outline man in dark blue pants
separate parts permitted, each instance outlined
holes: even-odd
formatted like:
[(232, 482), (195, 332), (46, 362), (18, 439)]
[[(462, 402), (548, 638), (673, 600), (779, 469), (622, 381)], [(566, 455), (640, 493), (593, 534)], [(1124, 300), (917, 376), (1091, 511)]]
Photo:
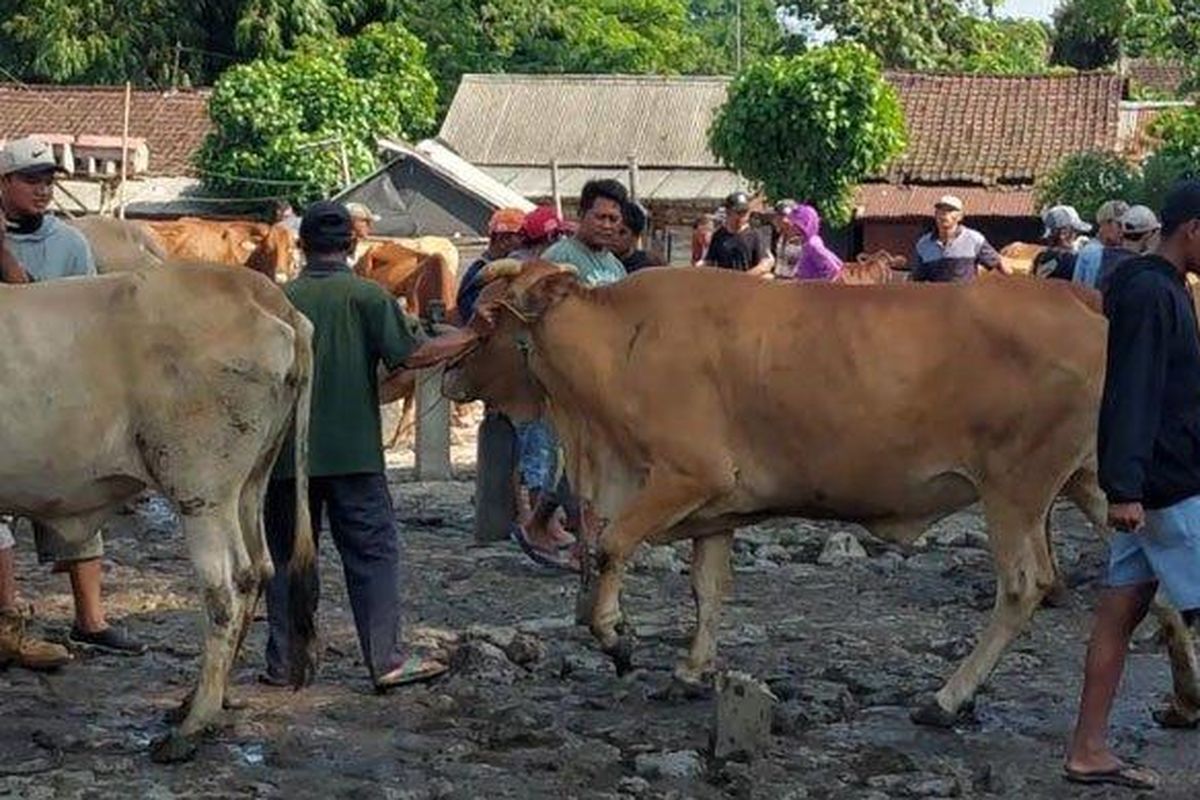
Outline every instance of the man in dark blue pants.
[[(378, 285), (353, 274), (347, 261), (354, 242), (349, 211), (337, 202), (317, 202), (305, 211), (299, 234), (307, 265), (299, 277), (284, 288), (290, 300), (314, 324), (314, 370), (309, 449), (309, 503), (316, 524), (325, 512), (344, 567), (347, 589), (364, 661), (378, 692), (445, 672), (445, 665), (416, 656), (402, 657), (398, 650), (400, 613), (398, 538), (384, 470), (378, 398), (378, 366), (397, 370), (419, 342), (418, 328), (402, 316), (392, 298)], [(292, 449), (286, 445), (277, 461), (267, 493), (265, 516), (267, 539), (276, 572), (267, 589), (269, 632), (263, 681), (277, 686), (286, 683), (289, 579), (286, 569), (292, 550), (295, 480)]]

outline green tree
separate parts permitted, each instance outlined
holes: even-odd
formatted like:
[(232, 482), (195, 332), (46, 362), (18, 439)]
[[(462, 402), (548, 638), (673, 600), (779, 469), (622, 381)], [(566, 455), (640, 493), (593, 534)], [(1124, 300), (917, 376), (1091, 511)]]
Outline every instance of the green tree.
[(1073, 205), (1085, 219), (1093, 219), (1102, 203), (1115, 199), (1131, 201), (1141, 196), (1140, 174), (1136, 167), (1115, 153), (1100, 151), (1077, 153), (1066, 159), (1040, 182), (1036, 190), (1037, 203), (1040, 208), (1061, 204)]
[(723, 163), (758, 184), (772, 197), (792, 196), (812, 202), (827, 218), (836, 223), (850, 220), (852, 188), (864, 178), (878, 173), (905, 148), (906, 136), (902, 111), (896, 92), (883, 78), (878, 59), (859, 44), (841, 43), (813, 50), (800, 56), (767, 58), (745, 67), (729, 86), (727, 102), (719, 110), (709, 132), (710, 148)]
[(282, 192), (298, 203), (323, 195), (343, 182), (343, 154), (354, 179), (374, 169), (374, 138), (381, 135), (416, 138), (432, 129), (437, 89), (425, 65), (423, 44), (397, 23), (374, 23), (353, 39), (301, 39), (297, 50), (280, 60), (263, 59), (230, 68), (216, 84), (208, 108), (215, 130), (208, 136), (196, 159), (207, 189), (230, 196), (249, 197)]
[(889, 68), (933, 69), (939, 66), (948, 50), (945, 35), (948, 27), (959, 20), (969, 7), (965, 0), (799, 0), (788, 5), (788, 10), (798, 18), (809, 20), (836, 33), (839, 39), (859, 43), (872, 52)]
[(1095, 69), (1113, 65), (1122, 54), (1132, 57), (1176, 57), (1186, 46), (1186, 6), (1195, 0), (1065, 0), (1055, 13), (1052, 61), (1057, 64), (1083, 69)]
[[(697, 33), (703, 44), (698, 58), (700, 71), (712, 74), (732, 74), (737, 68), (737, 43), (739, 27), (735, 18), (735, 11), (739, 0), (689, 0), (689, 26)], [(770, 55), (785, 54), (790, 50), (804, 50), (804, 37), (788, 33), (779, 20), (780, 4), (772, 0), (741, 0), (741, 19), (740, 23), (742, 64)]]
[(1050, 33), (1046, 26), (1034, 20), (998, 20), (984, 19), (970, 15), (963, 15), (956, 21), (948, 25), (944, 35), (947, 51), (941, 62), (942, 68), (971, 73), (994, 74), (1031, 74), (1045, 72), (1049, 67)]
[(1148, 205), (1153, 205), (1166, 194), (1172, 184), (1179, 180), (1200, 178), (1200, 109), (1191, 107), (1164, 113), (1154, 121), (1149, 132), (1155, 140), (1155, 150), (1143, 166), (1142, 198)]

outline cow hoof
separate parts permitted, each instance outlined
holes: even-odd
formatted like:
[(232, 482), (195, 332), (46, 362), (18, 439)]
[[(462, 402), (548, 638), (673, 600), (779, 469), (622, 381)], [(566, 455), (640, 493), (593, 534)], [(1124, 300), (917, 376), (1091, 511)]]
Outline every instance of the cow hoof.
[(618, 676), (622, 677), (633, 671), (633, 661), (634, 641), (631, 636), (621, 636), (613, 647), (607, 651), (613, 662)]
[(961, 709), (958, 713), (944, 710), (935, 698), (921, 704), (911, 712), (910, 717), (913, 723), (924, 726), (946, 729), (952, 728), (957, 724), (965, 720), (967, 716)]
[(1042, 598), (1041, 604), (1043, 608), (1057, 609), (1070, 607), (1071, 598), (1070, 591), (1066, 585), (1062, 580), (1057, 580)]
[(709, 698), (715, 693), (711, 673), (703, 673), (699, 674), (677, 671), (673, 674), (672, 685), (673, 691), (686, 700), (700, 700)]
[(1173, 702), (1165, 708), (1156, 710), (1152, 713), (1152, 717), (1161, 727), (1169, 729), (1176, 729), (1193, 730), (1200, 726), (1200, 710), (1182, 707), (1178, 702)]
[(187, 762), (194, 758), (198, 748), (192, 739), (175, 730), (172, 731), (151, 743), (150, 756), (152, 761), (161, 764), (171, 764)]

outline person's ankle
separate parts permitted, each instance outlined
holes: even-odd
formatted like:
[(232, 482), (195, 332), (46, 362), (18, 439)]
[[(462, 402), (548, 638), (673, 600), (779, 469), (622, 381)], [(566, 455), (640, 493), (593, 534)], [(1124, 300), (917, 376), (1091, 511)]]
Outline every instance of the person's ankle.
[(93, 634), (100, 633), (108, 629), (109, 625), (104, 618), (96, 619), (92, 618), (86, 619), (77, 617), (74, 624), (76, 629), (87, 634)]

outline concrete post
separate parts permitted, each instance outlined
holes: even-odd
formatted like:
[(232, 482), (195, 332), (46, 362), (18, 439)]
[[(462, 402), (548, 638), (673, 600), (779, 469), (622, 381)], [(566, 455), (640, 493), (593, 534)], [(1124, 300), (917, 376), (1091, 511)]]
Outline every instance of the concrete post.
[(475, 504), (474, 537), (476, 542), (484, 544), (508, 538), (510, 526), (517, 515), (514, 476), (518, 457), (514, 427), (507, 417), (491, 411), (485, 416), (479, 430), (477, 445), (477, 460), (474, 499)]
[(441, 396), (441, 385), (442, 367), (419, 371), (415, 389), (416, 409), (416, 455), (415, 468), (417, 481), (445, 481), (451, 479), (449, 402)]

